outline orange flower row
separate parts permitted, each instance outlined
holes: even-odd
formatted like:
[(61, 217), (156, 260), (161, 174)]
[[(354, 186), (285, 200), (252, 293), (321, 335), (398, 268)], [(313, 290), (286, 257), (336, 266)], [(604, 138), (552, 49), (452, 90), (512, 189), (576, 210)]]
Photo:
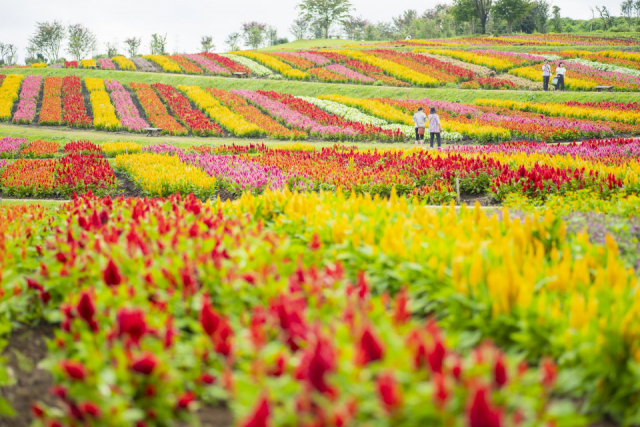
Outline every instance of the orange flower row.
[(46, 158), (53, 157), (58, 152), (59, 148), (58, 144), (54, 142), (40, 140), (36, 140), (30, 144), (25, 148), (21, 152), (21, 156), (25, 158)]
[(41, 107), (38, 124), (42, 125), (60, 125), (62, 121), (62, 114), (61, 91), (63, 81), (61, 77), (45, 77), (44, 90), (42, 107)]

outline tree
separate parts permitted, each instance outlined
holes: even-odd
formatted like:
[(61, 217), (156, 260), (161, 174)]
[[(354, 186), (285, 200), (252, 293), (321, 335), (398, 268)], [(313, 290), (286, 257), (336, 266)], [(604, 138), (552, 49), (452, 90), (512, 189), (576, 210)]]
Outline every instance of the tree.
[(560, 14), (560, 7), (556, 5), (554, 5), (552, 9), (553, 13), (553, 28), (554, 32), (559, 33), (563, 32), (562, 22)]
[(606, 6), (602, 6), (602, 8), (596, 6), (596, 10), (597, 10), (603, 22), (604, 28), (606, 30), (611, 27), (613, 26), (613, 19), (610, 14), (611, 13), (607, 10)]
[(486, 34), (486, 24), (493, 4), (493, 0), (472, 0), (473, 4), (475, 7), (478, 18), (480, 20), (481, 30), (481, 34)]
[(633, 6), (635, 12), (636, 18), (640, 23), (640, 0), (636, 0)]
[(294, 35), (295, 39), (298, 40), (304, 39), (310, 26), (310, 24), (308, 20), (302, 17), (298, 17), (300, 18), (295, 19), (289, 29), (290, 33)]
[(265, 34), (267, 42), (269, 46), (274, 46), (278, 44), (278, 40), (279, 40), (277, 32), (277, 28), (272, 26), (268, 26), (265, 31)]
[(360, 40), (364, 39), (365, 32), (365, 28), (369, 25), (369, 21), (368, 21), (361, 16), (357, 17), (348, 17), (343, 24), (343, 30), (347, 39), (354, 40)]
[(167, 36), (166, 34), (163, 36), (156, 33), (151, 35), (152, 39), (150, 45), (151, 54), (156, 54), (161, 55), (166, 54)]
[(243, 23), (242, 26), (243, 27), (242, 31), (243, 31), (242, 35), (245, 45), (249, 46), (254, 49), (259, 48), (262, 44), (264, 40), (267, 25), (253, 21), (251, 22)]
[(300, 11), (300, 16), (305, 18), (314, 25), (321, 29), (324, 38), (329, 38), (329, 31), (331, 26), (336, 23), (343, 23), (349, 16), (349, 12), (353, 9), (349, 0), (302, 0), (302, 3), (297, 5)]
[(118, 55), (118, 47), (116, 42), (106, 42), (105, 45), (107, 49), (107, 54), (106, 52), (107, 57), (111, 58)]
[(403, 33), (407, 32), (413, 21), (418, 18), (418, 14), (416, 10), (410, 9), (405, 11), (397, 17), (393, 17), (392, 20), (398, 31), (398, 32)]
[(36, 32), (29, 40), (30, 43), (52, 63), (57, 62), (60, 52), (61, 44), (65, 37), (65, 27), (61, 22), (57, 21), (51, 22), (40, 22), (36, 23)]
[(548, 22), (550, 16), (549, 13), (550, 6), (547, 0), (537, 0), (533, 3), (532, 12), (533, 18), (536, 31), (540, 33), (546, 33), (547, 22)]
[(215, 49), (215, 45), (213, 43), (213, 37), (211, 36), (202, 36), (201, 39), (201, 43), (202, 51), (208, 53)]
[(127, 46), (127, 50), (130, 58), (137, 56), (137, 51), (140, 45), (141, 45), (142, 39), (133, 37), (125, 40), (124, 42)]
[(513, 23), (524, 17), (531, 7), (531, 5), (528, 0), (497, 0), (492, 9), (493, 17), (500, 19), (504, 19), (508, 25), (508, 32), (513, 33)]
[(5, 49), (4, 51), (3, 58), (6, 64), (8, 65), (12, 65), (16, 63), (17, 63), (18, 58), (17, 54), (18, 50), (17, 46), (16, 46), (12, 44), (7, 44), (9, 45), (5, 45)]
[(236, 51), (240, 50), (240, 44), (241, 34), (237, 32), (233, 32), (227, 36), (227, 38), (224, 43), (228, 46), (230, 51)]
[(476, 8), (473, 0), (454, 0), (453, 6), (451, 9), (451, 13), (455, 21), (462, 23), (469, 23), (470, 27), (471, 33), (476, 33), (476, 25), (478, 17)]
[(621, 12), (623, 16), (627, 18), (629, 25), (633, 24), (632, 23), (633, 16), (634, 12), (634, 0), (625, 0), (621, 5)]
[(88, 29), (81, 24), (69, 25), (67, 32), (68, 32), (68, 43), (67, 52), (72, 56), (74, 60), (78, 61), (89, 56), (92, 51), (96, 49), (97, 41), (96, 36)]

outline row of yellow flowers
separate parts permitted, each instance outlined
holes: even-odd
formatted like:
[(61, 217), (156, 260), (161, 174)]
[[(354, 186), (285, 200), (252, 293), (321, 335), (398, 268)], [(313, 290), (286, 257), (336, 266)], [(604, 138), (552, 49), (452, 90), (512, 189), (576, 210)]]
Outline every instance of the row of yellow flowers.
[(612, 58), (624, 59), (632, 61), (640, 62), (640, 53), (631, 52), (617, 51), (607, 50), (609, 51), (602, 51), (597, 54)]
[(258, 62), (267, 67), (293, 79), (304, 80), (309, 80), (310, 74), (294, 68), (274, 57), (257, 52), (247, 51), (237, 51), (230, 54), (243, 56)]
[(216, 179), (210, 176), (198, 167), (187, 165), (176, 156), (151, 153), (142, 153), (138, 154), (121, 154), (116, 156), (114, 164), (115, 169), (125, 171), (138, 187), (142, 189), (145, 195), (166, 197), (176, 193), (187, 194), (192, 192), (199, 197), (205, 198), (212, 197), (216, 190)]
[[(380, 101), (372, 99), (368, 99), (354, 98), (341, 95), (320, 95), (318, 99), (326, 99), (359, 109), (374, 116), (388, 121), (392, 123), (398, 123), (411, 126), (414, 126), (413, 118), (399, 109)], [(477, 140), (484, 141), (490, 140), (494, 141), (499, 139), (508, 140), (511, 136), (510, 131), (498, 126), (489, 126), (459, 122), (454, 120), (448, 120), (442, 123), (443, 130), (447, 132), (457, 132), (463, 135)]]
[(420, 73), (400, 64), (387, 60), (379, 58), (375, 56), (361, 51), (349, 50), (340, 50), (335, 52), (380, 68), (387, 74), (395, 77), (399, 79), (413, 84), (419, 86), (439, 86), (440, 82), (436, 79), (427, 75)]
[(100, 145), (102, 151), (106, 157), (114, 157), (119, 154), (132, 154), (141, 152), (142, 146), (135, 142), (131, 142), (120, 141), (116, 142), (107, 142)]
[(83, 68), (89, 68), (96, 67), (96, 61), (93, 59), (85, 59), (80, 61), (80, 66)]
[(125, 57), (120, 55), (121, 56), (116, 56), (112, 58), (113, 61), (119, 65), (122, 70), (128, 70), (135, 71), (136, 69), (135, 64), (129, 59)]
[(473, 104), (477, 105), (498, 107), (527, 112), (534, 112), (552, 116), (568, 117), (580, 119), (597, 120), (605, 120), (631, 124), (640, 124), (640, 112), (599, 109), (594, 109), (575, 106), (569, 106), (559, 103), (536, 103), (508, 100), (486, 99), (476, 99)]
[(31, 64), (31, 68), (46, 68), (48, 67), (46, 63), (45, 62), (41, 62), (39, 63), (35, 63)]
[(463, 51), (439, 49), (416, 49), (415, 52), (426, 52), (432, 54), (450, 57), (470, 63), (487, 67), (497, 71), (505, 71), (515, 66), (510, 61), (467, 51)]
[[(519, 77), (525, 78), (529, 80), (541, 82), (543, 81), (543, 77), (538, 66), (529, 66), (509, 70), (509, 74)], [(565, 78), (565, 83), (566, 87), (576, 90), (591, 90), (600, 84), (594, 81), (589, 81), (576, 78), (569, 76)]]
[(191, 86), (181, 85), (177, 88), (184, 93), (199, 109), (203, 111), (213, 120), (221, 125), (224, 129), (233, 134), (240, 137), (248, 137), (259, 136), (265, 133), (260, 127), (248, 121), (243, 117), (233, 112), (228, 107), (224, 106), (209, 93), (197, 86)]
[[(441, 319), (445, 328), (492, 338), (502, 345), (539, 357), (542, 351), (551, 353), (564, 368), (580, 367), (588, 371), (589, 380), (599, 384), (595, 392), (601, 399), (611, 395), (621, 383), (608, 374), (614, 369), (630, 376), (640, 360), (640, 296), (637, 291), (640, 284), (632, 269), (626, 269), (618, 255), (618, 248), (611, 238), (605, 246), (591, 244), (586, 234), (567, 237), (564, 222), (552, 212), (511, 221), (508, 211), (503, 211), (501, 220), (479, 208), (431, 210), (392, 195), (388, 202), (375, 198), (326, 193), (291, 194), (287, 192), (273, 193), (268, 191), (259, 197), (244, 195), (238, 202), (219, 204), (222, 209), (234, 215), (248, 214), (259, 220), (265, 220), (278, 232), (310, 240), (317, 235), (322, 243), (339, 245), (335, 257), (366, 266), (370, 277), (385, 277), (385, 282), (372, 284), (386, 289), (408, 285), (412, 295), (422, 295), (434, 304), (429, 309), (448, 314)], [(386, 265), (393, 269), (393, 279), (380, 270)]]
[(6, 77), (0, 87), (0, 121), (6, 121), (11, 119), (11, 113), (14, 103), (18, 98), (18, 94), (24, 75), (12, 74)]
[(90, 93), (90, 99), (93, 112), (93, 123), (95, 128), (99, 130), (116, 130), (120, 128), (120, 122), (116, 115), (114, 106), (111, 102), (109, 95), (105, 89), (104, 81), (102, 79), (92, 78), (85, 78), (85, 84)]
[(176, 73), (181, 73), (181, 69), (178, 64), (173, 61), (162, 55), (146, 55), (142, 57), (151, 61), (161, 66), (165, 72)]

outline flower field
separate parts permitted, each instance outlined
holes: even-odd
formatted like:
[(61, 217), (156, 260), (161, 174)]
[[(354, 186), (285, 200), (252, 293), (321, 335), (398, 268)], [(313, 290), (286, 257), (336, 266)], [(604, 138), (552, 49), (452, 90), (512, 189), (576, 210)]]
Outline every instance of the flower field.
[[(323, 95), (319, 97), (297, 97), (276, 92), (240, 90), (204, 89), (197, 86), (174, 86), (163, 84), (130, 83), (130, 89), (116, 81), (88, 78), (83, 81), (78, 76), (44, 77), (42, 108), (38, 112), (34, 103), (39, 80), (29, 75), (16, 98), (18, 107), (11, 119), (13, 123), (30, 123), (37, 118), (38, 124), (88, 127), (92, 124), (95, 129), (111, 131), (123, 129), (136, 133), (150, 124), (171, 135), (222, 136), (227, 134), (237, 137), (287, 139), (311, 138), (344, 141), (410, 141), (414, 138), (413, 113), (421, 106), (426, 110), (436, 106), (442, 119), (445, 140), (455, 142), (466, 139), (483, 143), (525, 139), (548, 142), (635, 135), (639, 134), (640, 110), (636, 103), (601, 103), (594, 106), (590, 103), (541, 103), (477, 98), (473, 105), (425, 99), (407, 100), (354, 98), (342, 95)], [(5, 79), (0, 90), (17, 91), (14, 79)], [(83, 82), (89, 94), (89, 104), (82, 98)], [(140, 102), (140, 111), (133, 101), (134, 97)]]
[[(618, 422), (632, 422), (638, 408), (636, 387), (639, 348), (635, 338), (639, 258), (624, 233), (601, 238), (575, 226), (580, 211), (615, 213), (624, 218), (637, 218), (640, 187), (640, 139), (596, 139), (564, 145), (513, 141), (496, 145), (451, 147), (438, 151), (411, 149), (362, 150), (343, 145), (316, 150), (313, 145), (296, 143), (270, 147), (262, 144), (177, 147), (167, 144), (143, 146), (127, 141), (96, 144), (81, 140), (64, 144), (6, 137), (0, 143), (0, 186), (3, 195), (15, 197), (72, 197), (72, 201), (50, 210), (36, 205), (0, 206), (0, 226), (3, 232), (0, 303), (11, 303), (1, 321), (7, 331), (18, 322), (51, 321), (57, 324), (43, 368), (52, 373), (57, 406), (33, 401), (33, 415), (47, 425), (91, 420), (95, 425), (134, 422), (152, 425), (195, 420), (198, 407), (225, 405), (239, 426), (331, 421), (335, 425), (388, 422), (483, 426), (522, 425), (586, 425), (607, 415)], [(271, 92), (238, 93), (184, 86), (160, 96), (183, 96), (205, 105), (210, 118), (231, 117), (258, 97), (256, 110), (286, 107), (318, 126), (347, 125), (305, 99)], [(423, 205), (453, 203), (457, 184), (463, 194), (485, 195), (519, 211), (445, 207), (435, 210)], [(348, 100), (361, 115), (403, 113), (412, 102), (379, 99), (363, 106)], [(131, 180), (145, 198), (106, 198), (117, 189), (116, 171)], [(466, 116), (474, 107), (440, 102), (437, 108)]]

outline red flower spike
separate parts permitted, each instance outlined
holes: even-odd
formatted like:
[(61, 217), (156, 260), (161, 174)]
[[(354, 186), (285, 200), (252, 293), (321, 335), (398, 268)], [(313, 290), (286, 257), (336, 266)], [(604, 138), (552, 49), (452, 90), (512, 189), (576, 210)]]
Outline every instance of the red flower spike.
[(557, 367), (553, 361), (548, 358), (543, 359), (541, 364), (542, 376), (542, 384), (548, 388), (552, 388), (555, 384), (557, 377), (558, 372)]
[(220, 322), (220, 318), (216, 312), (212, 308), (207, 294), (203, 298), (202, 306), (200, 314), (200, 322), (206, 334), (212, 337), (217, 329)]
[(363, 366), (374, 361), (381, 360), (384, 356), (384, 350), (383, 343), (375, 336), (371, 326), (366, 326), (363, 331), (356, 349), (356, 363), (361, 366)]
[(314, 234), (309, 245), (309, 249), (313, 251), (315, 251), (319, 250), (322, 246), (322, 242), (321, 242), (319, 237), (318, 234)]
[(493, 371), (494, 377), (494, 382), (497, 388), (502, 388), (508, 381), (508, 377), (507, 372), (506, 363), (504, 359), (504, 355), (500, 352), (496, 358), (496, 360)]
[(76, 307), (76, 311), (79, 317), (86, 321), (90, 325), (94, 331), (97, 331), (97, 324), (94, 319), (94, 316), (96, 311), (94, 302), (92, 297), (90, 293), (84, 290), (81, 294), (78, 304)]
[(522, 375), (526, 373), (529, 368), (528, 364), (527, 362), (523, 360), (518, 364), (517, 369), (518, 375)]
[(122, 277), (119, 269), (115, 264), (112, 259), (110, 259), (105, 270), (103, 272), (103, 278), (105, 283), (109, 286), (115, 286), (120, 285), (122, 281)]
[(502, 427), (502, 414), (498, 408), (492, 408), (487, 400), (488, 389), (484, 387), (482, 387), (477, 390), (473, 396), (473, 399), (468, 411), (468, 423), (469, 427)]
[(67, 389), (62, 386), (56, 385), (52, 387), (51, 387), (50, 391), (51, 395), (55, 396), (61, 399), (62, 400), (66, 400), (67, 396)]
[(308, 381), (309, 385), (319, 392), (331, 396), (335, 396), (335, 391), (327, 382), (325, 376), (334, 370), (336, 365), (336, 356), (330, 342), (322, 336), (317, 330), (315, 333), (315, 342), (306, 350), (298, 367), (296, 374), (296, 379)]
[(120, 337), (127, 335), (135, 345), (139, 345), (141, 338), (149, 331), (145, 320), (145, 315), (142, 310), (135, 308), (130, 309), (124, 308), (117, 313), (118, 335)]
[(60, 366), (68, 377), (73, 380), (84, 381), (87, 375), (87, 371), (85, 367), (82, 363), (67, 359), (60, 362)]
[(202, 373), (200, 376), (199, 381), (204, 384), (210, 385), (214, 383), (216, 380), (216, 378), (212, 375), (208, 373)]
[(446, 349), (440, 338), (438, 338), (432, 348), (428, 356), (429, 367), (433, 373), (442, 373), (443, 362), (446, 356)]
[(399, 325), (406, 323), (409, 319), (411, 315), (408, 310), (407, 306), (409, 302), (408, 292), (404, 287), (397, 296), (395, 301), (394, 314), (394, 322)]
[(92, 402), (88, 401), (89, 402), (83, 402), (78, 405), (81, 412), (84, 414), (93, 418), (100, 418), (101, 416), (101, 412), (100, 407), (96, 404)]
[(155, 355), (146, 351), (145, 353), (141, 355), (131, 364), (131, 369), (136, 372), (145, 375), (151, 375), (153, 371), (159, 363), (159, 361)]
[(64, 426), (60, 421), (56, 420), (47, 420), (46, 426), (49, 427), (64, 427)]
[(267, 398), (264, 395), (257, 404), (252, 414), (240, 424), (243, 427), (268, 427), (270, 424), (270, 418), (271, 412)]
[(195, 396), (192, 391), (187, 391), (179, 397), (176, 405), (178, 409), (184, 410), (188, 408), (191, 402), (195, 401)]
[(380, 400), (381, 400), (385, 408), (388, 412), (393, 413), (401, 407), (402, 403), (402, 398), (400, 386), (395, 379), (392, 373), (386, 373), (379, 375), (376, 381), (377, 388)]
[(444, 374), (436, 374), (434, 379), (435, 387), (434, 400), (437, 406), (441, 409), (445, 406), (450, 396), (450, 392), (446, 384)]
[(31, 406), (31, 411), (34, 417), (37, 418), (42, 418), (44, 415), (44, 411), (40, 406), (40, 405), (36, 403), (32, 403)]

